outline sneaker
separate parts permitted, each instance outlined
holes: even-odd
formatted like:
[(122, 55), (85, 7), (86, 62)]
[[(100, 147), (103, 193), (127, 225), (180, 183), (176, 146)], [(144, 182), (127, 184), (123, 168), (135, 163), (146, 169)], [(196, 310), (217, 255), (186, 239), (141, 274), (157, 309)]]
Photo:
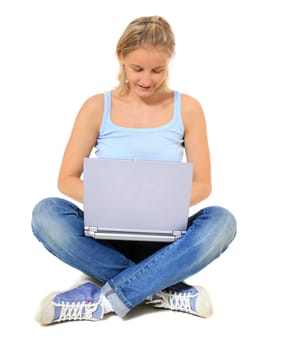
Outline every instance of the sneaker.
[(181, 282), (173, 286), (167, 288), (160, 292), (156, 293), (151, 296), (147, 298), (146, 303), (151, 304), (155, 307), (162, 308), (189, 313), (201, 317), (206, 318), (211, 316), (213, 312), (210, 298), (207, 292), (203, 287), (199, 286), (190, 286), (183, 282)]
[(67, 290), (59, 292), (52, 292), (41, 302), (35, 317), (37, 322), (44, 325), (59, 322), (75, 320), (90, 320), (94, 321), (102, 319), (104, 314), (102, 305), (101, 304), (101, 295), (100, 288), (95, 283), (88, 281), (84, 281)]

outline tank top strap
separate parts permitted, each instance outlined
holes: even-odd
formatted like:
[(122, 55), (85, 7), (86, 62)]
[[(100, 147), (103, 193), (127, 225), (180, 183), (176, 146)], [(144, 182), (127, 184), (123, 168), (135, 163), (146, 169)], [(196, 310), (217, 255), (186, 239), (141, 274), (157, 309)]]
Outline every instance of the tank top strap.
[(180, 130), (178, 130), (184, 134), (184, 126), (182, 118), (181, 105), (181, 93), (178, 91), (174, 91), (174, 106), (173, 121)]
[(104, 94), (104, 104), (103, 117), (101, 125), (100, 132), (105, 132), (103, 131), (107, 129), (105, 128), (110, 128), (111, 124), (110, 122), (111, 104), (111, 95), (110, 91), (105, 91)]

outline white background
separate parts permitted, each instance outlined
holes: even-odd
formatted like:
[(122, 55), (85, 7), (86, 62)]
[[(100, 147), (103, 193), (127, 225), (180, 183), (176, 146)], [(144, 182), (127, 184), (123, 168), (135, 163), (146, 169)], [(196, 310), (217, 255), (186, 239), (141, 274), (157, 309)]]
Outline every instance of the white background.
[[(0, 130), (1, 174), (1, 334), (1, 348), (10, 349), (21, 346), (38, 347), (42, 349), (70, 349), (103, 347), (125, 349), (152, 347), (169, 349), (182, 347), (204, 349), (255, 349), (262, 345), (271, 349), (284, 349), (285, 343), (283, 334), (284, 294), (283, 214), (284, 192), (284, 91), (284, 38), (285, 28), (282, 1), (247, 0), (151, 1), (39, 0), (1, 0), (0, 7), (0, 104), (1, 126)], [(51, 290), (65, 288), (83, 277), (80, 273), (65, 265), (49, 254), (33, 236), (30, 228), (31, 210), (38, 200), (47, 196), (59, 195), (56, 184), (61, 157), (75, 117), (83, 102), (92, 95), (112, 88), (116, 85), (117, 63), (115, 55), (115, 46), (120, 35), (130, 21), (137, 17), (158, 14), (170, 21), (177, 41), (176, 57), (171, 65), (171, 86), (175, 89), (192, 95), (200, 101), (206, 114), (213, 167), (213, 194), (203, 205), (216, 204), (226, 206), (235, 213), (238, 223), (238, 236), (227, 251), (207, 268), (191, 278), (188, 282), (204, 285), (211, 294), (215, 311), (212, 318), (204, 320), (186, 314), (154, 310), (147, 307), (137, 309), (124, 321), (113, 315), (100, 322), (76, 322), (41, 328), (33, 319), (36, 305)]]

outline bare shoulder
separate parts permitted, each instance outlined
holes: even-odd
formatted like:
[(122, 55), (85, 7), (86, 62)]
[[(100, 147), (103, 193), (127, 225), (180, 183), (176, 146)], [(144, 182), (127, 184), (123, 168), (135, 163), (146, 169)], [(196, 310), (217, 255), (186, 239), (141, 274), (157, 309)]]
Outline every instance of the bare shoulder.
[(185, 127), (195, 124), (203, 123), (205, 122), (205, 118), (203, 109), (200, 102), (195, 98), (189, 95), (185, 94), (181, 94), (181, 106), (182, 116), (183, 122)]
[(89, 97), (83, 104), (81, 108), (81, 110), (82, 110), (87, 113), (101, 114), (104, 108), (104, 94), (96, 94), (96, 95)]
[(77, 116), (77, 123), (84, 124), (88, 124), (89, 126), (93, 126), (97, 129), (100, 127), (102, 119), (104, 107), (104, 95), (102, 94), (97, 94), (93, 96), (92, 96), (85, 100), (85, 101), (82, 105)]
[(197, 117), (202, 114), (203, 116), (203, 110), (200, 102), (195, 98), (189, 95), (185, 94), (181, 94), (181, 99), (182, 113), (184, 113), (190, 117)]

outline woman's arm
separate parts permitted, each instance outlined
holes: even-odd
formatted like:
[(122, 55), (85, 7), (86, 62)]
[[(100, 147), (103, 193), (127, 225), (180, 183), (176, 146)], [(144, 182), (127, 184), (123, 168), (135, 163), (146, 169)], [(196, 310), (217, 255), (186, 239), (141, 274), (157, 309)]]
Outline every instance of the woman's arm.
[(92, 97), (85, 102), (81, 108), (75, 120), (69, 140), (65, 149), (58, 177), (58, 188), (62, 193), (79, 202), (83, 203), (83, 182), (81, 178), (83, 170), (83, 159), (89, 156), (96, 143), (97, 137), (99, 133), (103, 113), (104, 103), (103, 94)]
[(182, 114), (185, 132), (184, 138), (186, 157), (187, 161), (192, 162), (194, 167), (193, 172), (193, 178), (191, 200), (191, 206), (196, 204), (207, 198), (211, 192), (211, 165), (210, 156), (207, 133), (206, 122), (203, 110), (199, 102), (193, 98), (187, 95), (182, 95)]

